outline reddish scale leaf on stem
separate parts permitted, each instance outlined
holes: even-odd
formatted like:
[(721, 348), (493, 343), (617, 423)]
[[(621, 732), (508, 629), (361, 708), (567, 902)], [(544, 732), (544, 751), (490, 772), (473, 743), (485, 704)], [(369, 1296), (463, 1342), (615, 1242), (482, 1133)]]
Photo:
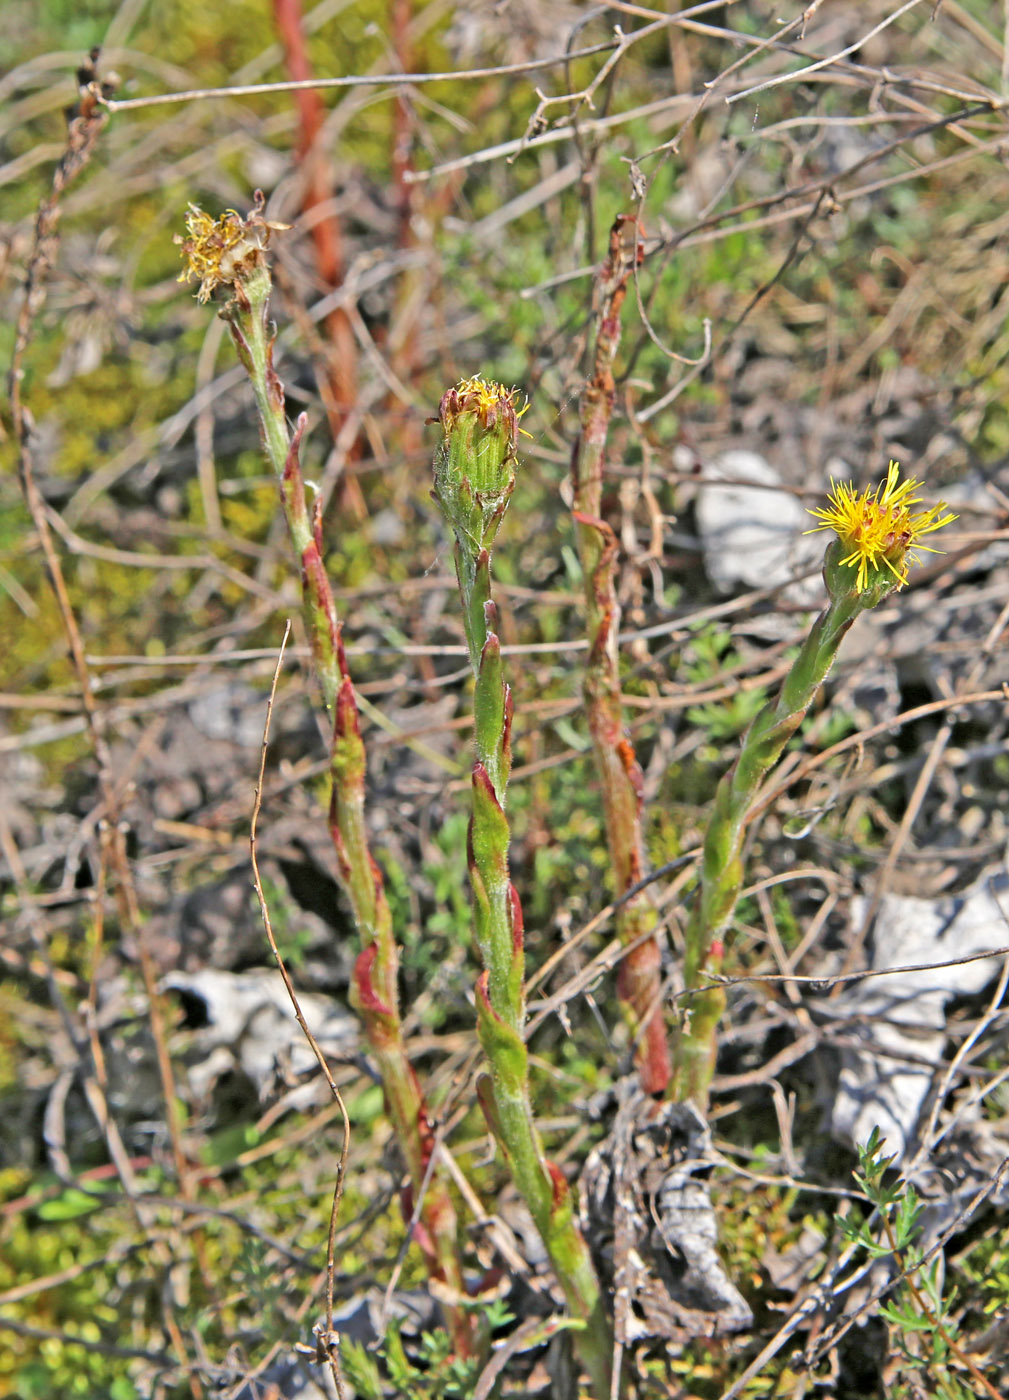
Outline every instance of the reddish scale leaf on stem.
[(343, 630), (342, 623), (338, 625), (336, 653), (339, 670), (341, 675), (346, 682), (350, 683), (350, 674), (343, 637)]
[(334, 785), (330, 802), (329, 819), (328, 823), (336, 857), (341, 880), (345, 886), (349, 888), (352, 872), (349, 854), (339, 822), (339, 795)]
[(303, 550), (302, 559), (303, 585), (321, 609), (327, 621), (330, 645), (335, 652), (338, 638), (335, 614), (335, 607), (318, 543), (314, 540)]
[(304, 517), (306, 509), (303, 477), (300, 462), (300, 447), (307, 420), (306, 416), (303, 412), (298, 419), (286, 458), (280, 483), (285, 506), (300, 518)]
[(378, 953), (377, 944), (372, 944), (362, 950), (356, 959), (354, 977), (360, 1005), (363, 1011), (384, 1016), (393, 1016), (394, 1012), (375, 992), (372, 976), (372, 972)]
[[(489, 1130), (499, 1145), (506, 1159), (510, 1156), (495, 1103), (491, 1076), (483, 1073), (477, 1080), (476, 1090), (479, 1103)], [(479, 1000), (479, 981), (477, 987), (477, 995)]]
[(273, 348), (276, 336), (272, 335), (268, 343), (268, 358), (266, 370), (266, 386), (271, 405), (277, 412), (283, 412), (285, 407), (285, 397), (282, 384), (273, 367)]
[[(337, 693), (336, 710), (334, 725), (336, 738), (342, 738), (349, 735), (361, 739), (359, 714), (353, 684), (349, 677), (345, 674)], [(336, 645), (337, 655), (341, 654), (343, 650), (339, 627), (336, 636)]]
[(481, 1009), (491, 1016), (496, 1021), (503, 1023), (502, 1019), (493, 1008), (489, 995), (489, 972), (485, 970), (479, 974), (475, 987), (475, 994)]
[(639, 1075), (643, 1092), (655, 1098), (662, 1097), (670, 1080), (672, 1070), (669, 1046), (660, 1008), (650, 1019), (642, 1038), (642, 1053), (639, 1059)]
[(661, 956), (654, 940), (640, 945), (622, 961), (618, 974), (618, 996), (636, 1009), (640, 1022), (637, 1061), (643, 1090), (650, 1094), (661, 1094), (669, 1080), (670, 1060), (661, 999), (656, 997), (656, 990), (661, 984)]
[(560, 1168), (549, 1159), (545, 1159), (545, 1166), (551, 1180), (554, 1211), (566, 1204), (570, 1196), (570, 1188), (566, 1178)]
[(504, 710), (504, 718), (502, 730), (502, 751), (506, 764), (510, 767), (511, 749), (511, 739), (514, 711), (514, 703), (510, 686), (506, 685), (505, 689)]
[(330, 827), (331, 836), (336, 854), (341, 879), (345, 885), (349, 882), (352, 872), (345, 843), (340, 829), (331, 812)]
[(643, 774), (630, 741), (625, 735), (618, 741), (617, 750), (622, 762), (629, 781), (638, 800), (639, 812), (643, 803), (644, 791)]
[(313, 537), (320, 554), (324, 551), (322, 528), (322, 499), (316, 495), (311, 512), (311, 524)]
[[(472, 772), (472, 784), (475, 802), (484, 801), (489, 805), (502, 822), (506, 822), (504, 812), (486, 768), (478, 759), (474, 764)], [(499, 848), (486, 853), (488, 865), (492, 862), (496, 873), (507, 877), (508, 869), (507, 851)], [(470, 824), (469, 851), (471, 862), (475, 859), (474, 845), (475, 827), (478, 818), (476, 810)]]
[(621, 994), (634, 999), (642, 992), (654, 985), (654, 975), (661, 965), (661, 955), (654, 943), (644, 943), (621, 962), (618, 974), (618, 980)]

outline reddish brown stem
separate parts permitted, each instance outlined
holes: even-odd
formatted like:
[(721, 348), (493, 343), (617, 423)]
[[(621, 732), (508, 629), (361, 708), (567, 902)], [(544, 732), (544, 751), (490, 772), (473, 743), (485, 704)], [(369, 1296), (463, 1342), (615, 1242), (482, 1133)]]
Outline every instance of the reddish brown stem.
[[(302, 212), (314, 247), (317, 273), (324, 291), (339, 289), (344, 279), (345, 263), (340, 222), (334, 210), (324, 210), (334, 193), (332, 174), (320, 140), (326, 109), (317, 90), (305, 87), (293, 93), (299, 116), (297, 153), (303, 174)], [(329, 312), (322, 323), (329, 343), (326, 355), (326, 381), (324, 397), (331, 434), (336, 440), (357, 398), (357, 350), (352, 326), (344, 308), (338, 307)], [(274, 16), (290, 76), (294, 81), (309, 81), (313, 75), (304, 37), (301, 0), (273, 0)], [(352, 509), (362, 519), (366, 512), (355, 478), (347, 477), (345, 487)], [(348, 451), (349, 459), (359, 455), (353, 443)]]
[[(413, 122), (411, 106), (406, 92), (399, 90), (395, 96), (393, 114), (392, 181), (395, 194), (398, 222), (398, 245), (402, 248), (409, 247), (414, 240), (411, 222), (416, 185), (407, 181), (406, 174), (412, 170)], [(390, 27), (398, 71), (403, 74), (411, 70), (413, 59), (410, 26), (412, 14), (412, 0), (390, 0)]]
[[(398, 379), (409, 386), (417, 383), (420, 370), (422, 337), (418, 333), (422, 318), (430, 319), (437, 261), (433, 239), (429, 232), (427, 265), (406, 265), (395, 283), (395, 300), (384, 350)], [(415, 130), (412, 96), (404, 86), (396, 90), (393, 106), (390, 161), (391, 177), (391, 197), (395, 206), (397, 247), (406, 251), (418, 242), (414, 219), (425, 188), (408, 180), (414, 168), (413, 154)], [(397, 71), (404, 73), (413, 70), (414, 49), (411, 31), (413, 0), (389, 0), (388, 23)], [(417, 416), (408, 414), (400, 423), (399, 448), (407, 458), (421, 450), (423, 439), (422, 423)], [(401, 419), (401, 407), (392, 395), (389, 405)], [(430, 219), (423, 221), (430, 229)]]
[[(621, 215), (612, 227), (608, 254), (596, 281), (596, 337), (593, 371), (582, 394), (580, 409), (581, 432), (573, 455), (574, 519), (585, 584), (589, 652), (584, 691), (594, 756), (602, 790), (607, 838), (618, 898), (642, 879), (644, 863), (641, 822), (642, 773), (623, 723), (618, 646), (620, 611), (616, 588), (617, 537), (602, 517), (602, 487), (606, 445), (615, 394), (613, 365), (620, 339), (620, 314), (630, 277), (641, 257), (640, 226), (632, 216)], [(661, 1005), (661, 954), (655, 930), (656, 916), (645, 892), (624, 902), (617, 914), (618, 934), (627, 948), (618, 979), (618, 996), (636, 1042), (635, 1061), (644, 1091), (657, 1095), (665, 1092), (670, 1076), (670, 1056)]]

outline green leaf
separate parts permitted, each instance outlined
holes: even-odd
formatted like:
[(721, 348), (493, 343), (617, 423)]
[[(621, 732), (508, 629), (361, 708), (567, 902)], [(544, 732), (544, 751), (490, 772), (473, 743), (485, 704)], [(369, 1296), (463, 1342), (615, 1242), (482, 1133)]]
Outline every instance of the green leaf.
[(384, 1112), (384, 1100), (381, 1085), (372, 1085), (362, 1093), (347, 1101), (346, 1107), (351, 1123), (357, 1125), (363, 1125), (374, 1121)]
[(42, 1203), (38, 1208), (37, 1212), (40, 1219), (48, 1221), (64, 1221), (74, 1219), (88, 1214), (99, 1208), (104, 1203), (94, 1195), (74, 1187), (69, 1187), (56, 1199)]
[(202, 1148), (200, 1153), (201, 1159), (206, 1165), (217, 1166), (226, 1166), (234, 1163), (241, 1154), (259, 1143), (260, 1135), (252, 1124), (234, 1124), (213, 1134)]

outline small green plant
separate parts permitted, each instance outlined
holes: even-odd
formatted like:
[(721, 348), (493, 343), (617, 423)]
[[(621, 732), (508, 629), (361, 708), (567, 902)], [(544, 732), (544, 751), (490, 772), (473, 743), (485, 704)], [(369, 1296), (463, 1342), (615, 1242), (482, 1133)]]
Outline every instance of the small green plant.
[(268, 1246), (260, 1239), (251, 1236), (244, 1239), (234, 1266), (234, 1275), (247, 1299), (254, 1307), (256, 1319), (264, 1339), (271, 1343), (284, 1337), (289, 1323), (283, 1308), (288, 1293), (287, 1282), (278, 1274), (274, 1260), (270, 1259)]
[[(406, 1346), (400, 1321), (392, 1320), (379, 1346), (372, 1352), (359, 1343), (344, 1341), (341, 1352), (344, 1371), (361, 1400), (385, 1400), (392, 1396), (406, 1400), (467, 1400), (472, 1395), (483, 1364), (474, 1357), (461, 1357), (453, 1351), (450, 1337), (443, 1331), (422, 1333), (416, 1345)], [(482, 1323), (488, 1332), (510, 1325), (515, 1320), (499, 1299), (482, 1309)]]
[[(765, 700), (765, 691), (759, 689), (737, 689), (723, 699), (691, 707), (687, 712), (688, 721), (706, 734), (712, 744), (717, 745), (739, 737), (756, 716)], [(690, 654), (683, 667), (684, 678), (695, 684), (703, 684), (712, 680), (736, 664), (738, 657), (732, 647), (731, 634), (723, 628), (705, 624), (691, 637)]]
[[(961, 1346), (958, 1323), (952, 1312), (956, 1290), (944, 1291), (942, 1253), (937, 1250), (926, 1257), (919, 1244), (922, 1204), (912, 1184), (902, 1178), (886, 1180), (895, 1159), (886, 1154), (879, 1128), (874, 1128), (867, 1143), (858, 1146), (859, 1166), (853, 1177), (873, 1209), (867, 1218), (856, 1220), (835, 1217), (841, 1236), (870, 1259), (891, 1260), (896, 1276), (893, 1295), (879, 1307), (879, 1314), (890, 1327), (893, 1346), (902, 1359), (902, 1369), (908, 1376), (920, 1374), (929, 1378), (930, 1392), (944, 1400), (966, 1400), (983, 1393), (997, 1400), (1000, 1394)], [(904, 1378), (892, 1392), (896, 1396), (920, 1394), (920, 1386)], [(952, 1369), (955, 1365), (970, 1375), (967, 1383)]]
[[(402, 1324), (392, 1319), (383, 1338), (371, 1348), (345, 1339), (341, 1348), (342, 1368), (360, 1400), (471, 1400), (484, 1366), (475, 1358), (463, 1358), (452, 1354), (449, 1338), (444, 1332), (423, 1332), (416, 1343), (404, 1341)], [(523, 1329), (522, 1351), (532, 1351), (566, 1329), (576, 1333), (585, 1325), (577, 1320), (552, 1316), (538, 1320), (527, 1319)], [(496, 1298), (485, 1304), (474, 1304), (471, 1309), (478, 1318), (480, 1335), (492, 1335), (513, 1329), (516, 1319), (503, 1299)]]

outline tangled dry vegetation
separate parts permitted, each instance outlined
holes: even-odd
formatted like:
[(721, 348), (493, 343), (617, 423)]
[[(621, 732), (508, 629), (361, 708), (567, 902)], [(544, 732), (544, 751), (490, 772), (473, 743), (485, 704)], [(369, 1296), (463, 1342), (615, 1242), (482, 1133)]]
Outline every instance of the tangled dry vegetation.
[(644, 775), (645, 840), (666, 949), (664, 992), (672, 1012), (699, 843), (715, 785), (818, 608), (819, 544), (801, 535), (831, 476), (869, 484), (896, 458), (960, 517), (902, 594), (858, 622), (820, 699), (750, 818), (746, 885), (724, 967), (728, 999), (706, 1136), (684, 1150), (711, 1192), (734, 1314), (719, 1328), (685, 1305), (661, 1346), (624, 1322), (622, 1368), (629, 1395), (963, 1397), (1006, 1393), (1009, 1314), (1006, 851), (1009, 387), (1006, 14), (995, 0), (651, 6), (346, 0), (248, 0), (223, 8), (7, 3), (4, 23), (17, 60), (0, 82), (4, 355), (13, 370), (0, 477), (0, 1397), (316, 1397), (334, 1382), (300, 1350), (326, 1311), (326, 1243), (342, 1123), (279, 984), (250, 880), (249, 830), (271, 680), (300, 592), (244, 378), (221, 323), (177, 281), (185, 208), (248, 210), (258, 187), (276, 224), (273, 315), (289, 413), (309, 416), (301, 460), (323, 506), (324, 547), (366, 729), (370, 831), (399, 935), (406, 1047), (426, 1086), (460, 1218), (481, 1354), (454, 1356), (399, 1200), (403, 1171), (347, 994), (355, 943), (325, 820), (328, 763), (304, 637), (295, 632), (276, 689), (258, 832), (259, 862), (277, 941), (351, 1118), (349, 1162), (335, 1227), (335, 1304), (348, 1393), (424, 1397), (579, 1394), (551, 1274), (475, 1102), (474, 950), (465, 870), (470, 677), (447, 536), (431, 500), (429, 419), (447, 385), (480, 371), (529, 395), (516, 494), (495, 550), (496, 598), (515, 702), (511, 872), (524, 904), (535, 1109), (553, 1161), (598, 1198), (623, 1171), (642, 1230), (650, 1228), (649, 1139), (627, 1129), (632, 1046), (617, 1006), (610, 874), (581, 691), (585, 630), (568, 472), (594, 330), (593, 279), (617, 214), (641, 220), (645, 252), (625, 305), (602, 511), (618, 538), (624, 709)]

